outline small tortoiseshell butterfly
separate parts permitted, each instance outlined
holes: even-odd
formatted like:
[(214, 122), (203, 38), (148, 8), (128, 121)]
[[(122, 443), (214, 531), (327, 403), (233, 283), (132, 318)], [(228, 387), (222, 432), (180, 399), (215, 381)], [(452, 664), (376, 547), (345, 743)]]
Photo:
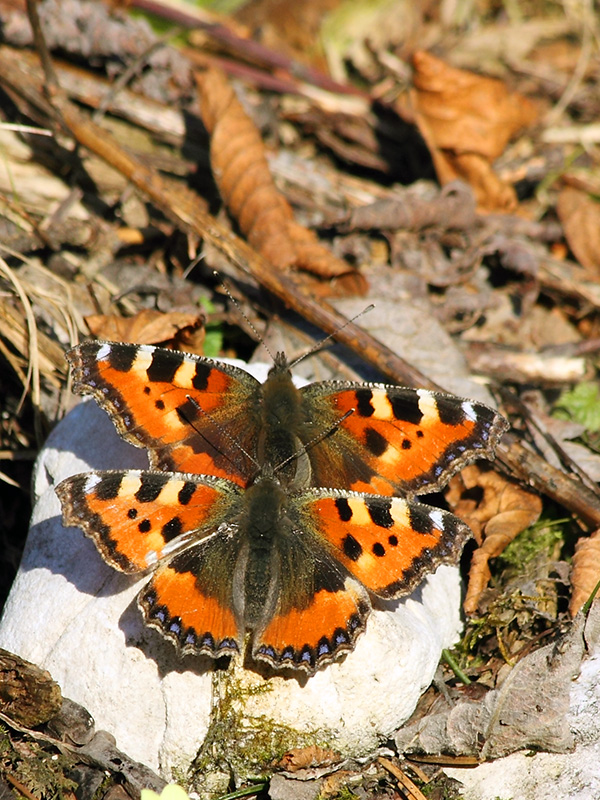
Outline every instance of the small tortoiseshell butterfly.
[(152, 471), (94, 472), (66, 479), (57, 487), (65, 524), (79, 526), (93, 539), (106, 562), (121, 571), (135, 573), (155, 567), (154, 575), (137, 600), (147, 623), (175, 642), (180, 651), (218, 656), (242, 651), (245, 633), (250, 632), (252, 658), (311, 674), (353, 647), (371, 608), (369, 594), (385, 599), (405, 596), (442, 562), (456, 562), (470, 529), (452, 514), (414, 501), (411, 496), (435, 490), (467, 462), (478, 456), (490, 456), (507, 423), (502, 417), (484, 405), (448, 395), (377, 384), (326, 382), (295, 388), (285, 357), (278, 355), (265, 383), (230, 365), (160, 348), (89, 341), (69, 351), (76, 392), (92, 394), (110, 415), (123, 439), (148, 449)]
[(311, 674), (353, 647), (371, 609), (370, 593), (385, 600), (407, 595), (442, 562), (455, 562), (472, 531), (453, 514), (415, 501), (329, 489), (292, 492), (266, 473), (247, 490), (225, 479), (202, 475), (134, 470), (82, 474), (66, 479), (55, 489), (63, 505), (65, 525), (79, 526), (93, 540), (106, 562), (124, 573), (138, 573), (155, 567), (151, 580), (137, 597), (146, 622), (174, 642), (181, 653), (201, 653), (212, 657), (243, 652), (245, 632), (250, 632), (251, 656), (278, 669), (290, 668)]

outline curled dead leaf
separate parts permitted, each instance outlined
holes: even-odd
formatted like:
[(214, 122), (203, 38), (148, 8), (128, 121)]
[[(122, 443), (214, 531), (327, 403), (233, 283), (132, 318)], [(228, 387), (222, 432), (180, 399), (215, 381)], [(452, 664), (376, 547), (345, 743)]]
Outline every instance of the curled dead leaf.
[(588, 280), (597, 280), (600, 275), (600, 203), (590, 197), (588, 193), (576, 188), (567, 186), (562, 189), (559, 195), (557, 203), (557, 212), (563, 227), (567, 241), (571, 250), (579, 262), (589, 273)]
[(180, 311), (162, 312), (152, 309), (144, 309), (131, 317), (123, 317), (116, 315), (92, 315), (85, 317), (85, 321), (91, 333), (99, 338), (113, 341), (128, 342), (139, 344), (163, 344), (175, 340), (189, 344), (186, 349), (190, 349), (190, 343), (201, 346), (204, 337), (203, 316), (195, 312), (184, 312)]
[(471, 527), (479, 547), (473, 554), (469, 575), (469, 581), (464, 606), (466, 614), (475, 613), (479, 599), (491, 576), (488, 563), (490, 558), (497, 557), (515, 537), (538, 519), (542, 509), (542, 503), (540, 497), (492, 470), (485, 471), (477, 465), (470, 465), (450, 481), (446, 497), (453, 511)]
[(296, 222), (290, 205), (275, 187), (266, 159), (264, 146), (256, 126), (243, 109), (224, 73), (216, 69), (211, 69), (196, 78), (201, 96), (203, 122), (211, 136), (210, 150), (212, 169), (222, 197), (251, 245), (273, 264), (282, 269), (293, 267), (326, 278), (344, 275), (352, 271), (348, 264), (337, 258), (320, 243), (315, 233)]
[(513, 187), (501, 180), (493, 171), (492, 162), (501, 155), (508, 141), (517, 131), (535, 120), (537, 111), (533, 103), (520, 94), (510, 93), (501, 81), (454, 68), (424, 51), (417, 51), (413, 56), (414, 74), (412, 100), (417, 125), (430, 150), (440, 182), (444, 184), (459, 177), (466, 179), (473, 187), (480, 206), (489, 210), (512, 210), (518, 202)]
[(589, 538), (582, 538), (577, 541), (573, 557), (571, 577), (572, 593), (569, 605), (569, 613), (573, 618), (586, 602), (600, 579), (600, 530), (596, 530)]

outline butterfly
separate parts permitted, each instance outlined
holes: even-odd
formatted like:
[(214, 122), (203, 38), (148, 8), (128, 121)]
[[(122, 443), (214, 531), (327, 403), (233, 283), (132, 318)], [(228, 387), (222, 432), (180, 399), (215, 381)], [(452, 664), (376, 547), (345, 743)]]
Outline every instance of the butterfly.
[(182, 653), (193, 652), (215, 657), (242, 652), (246, 635), (250, 636), (250, 656), (273, 666), (311, 673), (353, 648), (371, 610), (372, 598), (393, 599), (406, 595), (442, 562), (456, 562), (470, 530), (451, 513), (416, 502), (413, 496), (437, 489), (461, 466), (479, 455), (490, 456), (507, 423), (488, 406), (439, 393), (374, 384), (332, 381), (296, 388), (285, 356), (278, 354), (264, 384), (240, 368), (199, 357), (154, 347), (105, 342), (86, 342), (68, 352), (76, 392), (92, 395), (110, 415), (122, 438), (149, 451), (150, 471), (93, 472), (66, 479), (56, 489), (62, 503), (64, 524), (82, 527), (108, 564), (126, 573), (155, 572), (137, 600), (146, 622), (174, 642)]
[(105, 561), (120, 572), (136, 574), (152, 570), (152, 576), (137, 597), (145, 622), (174, 643), (180, 654), (193, 653), (214, 657), (243, 653), (247, 635), (250, 658), (276, 668), (311, 674), (353, 648), (372, 608), (371, 598), (392, 599), (408, 595), (439, 563), (456, 561), (471, 530), (450, 512), (402, 498), (323, 488), (290, 491), (267, 466), (248, 489), (224, 478), (204, 475), (140, 470), (93, 472), (68, 477), (55, 488), (62, 504), (64, 525), (78, 526), (93, 540)]
[(337, 381), (319, 382), (297, 389), (292, 380), (290, 365), (282, 352), (278, 354), (264, 384), (242, 369), (210, 359), (151, 346), (95, 341), (88, 341), (66, 353), (72, 368), (74, 392), (92, 395), (109, 414), (121, 436), (134, 445), (148, 449), (151, 469), (213, 475), (247, 487), (264, 465), (285, 465), (278, 473), (280, 482), (297, 488), (314, 486), (409, 497), (438, 490), (465, 464), (479, 457), (493, 458), (494, 448), (507, 426), (503, 417), (486, 405), (447, 394), (381, 384)]

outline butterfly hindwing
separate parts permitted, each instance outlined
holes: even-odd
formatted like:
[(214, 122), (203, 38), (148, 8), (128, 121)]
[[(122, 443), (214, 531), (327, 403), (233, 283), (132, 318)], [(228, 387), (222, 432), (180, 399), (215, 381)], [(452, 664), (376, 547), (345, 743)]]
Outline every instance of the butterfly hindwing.
[(317, 532), (343, 566), (372, 593), (382, 598), (398, 598), (408, 594), (441, 563), (456, 563), (466, 540), (472, 535), (469, 527), (454, 515), (446, 511), (402, 498), (360, 494), (335, 490), (316, 490), (305, 493), (302, 505), (302, 526)]
[[(370, 607), (369, 597), (364, 588), (337, 559), (312, 527), (301, 527), (305, 519), (300, 512), (305, 500), (305, 493), (289, 493), (273, 480), (265, 478), (252, 487), (245, 535), (250, 544), (246, 565), (245, 584), (250, 591), (246, 599), (246, 622), (252, 633), (252, 653), (254, 658), (267, 662), (277, 668), (301, 669), (311, 674), (318, 668), (332, 661), (343, 652), (351, 650), (358, 635), (364, 630)], [(268, 550), (263, 549), (268, 542)]]
[(174, 643), (180, 653), (194, 653), (203, 654), (216, 658), (222, 655), (239, 653), (243, 646), (244, 622), (236, 613), (237, 602), (234, 596), (234, 576), (239, 557), (239, 538), (231, 538), (221, 531), (205, 542), (191, 547), (158, 567), (150, 581), (138, 594), (138, 603), (147, 624), (159, 630), (163, 635)]

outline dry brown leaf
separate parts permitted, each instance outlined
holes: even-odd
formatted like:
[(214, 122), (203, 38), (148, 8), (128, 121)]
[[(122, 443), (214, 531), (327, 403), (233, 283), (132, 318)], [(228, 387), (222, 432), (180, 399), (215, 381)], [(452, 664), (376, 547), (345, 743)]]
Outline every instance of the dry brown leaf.
[(281, 769), (291, 772), (309, 768), (328, 766), (337, 763), (341, 760), (340, 754), (335, 751), (323, 748), (315, 745), (302, 748), (297, 748), (287, 751), (276, 765)]
[(597, 280), (600, 275), (600, 203), (591, 198), (588, 193), (577, 188), (567, 186), (562, 189), (559, 195), (557, 203), (557, 212), (563, 227), (567, 241), (571, 250), (579, 262), (589, 273), (588, 280)]
[(600, 579), (600, 530), (596, 530), (589, 538), (582, 538), (577, 541), (573, 558), (571, 577), (572, 593), (569, 605), (569, 612), (573, 618), (586, 602)]
[(497, 557), (516, 536), (538, 519), (542, 509), (541, 497), (526, 490), (492, 470), (484, 471), (475, 464), (467, 467), (450, 481), (446, 497), (453, 511), (471, 527), (479, 547), (473, 554), (464, 609), (467, 614), (475, 613), (479, 599), (491, 576), (488, 564), (490, 558)]
[(466, 179), (472, 185), (480, 205), (487, 210), (509, 210), (516, 207), (517, 200), (513, 187), (500, 180), (493, 170), (492, 163), (503, 151), (508, 141), (519, 129), (535, 120), (538, 112), (532, 102), (520, 94), (509, 92), (501, 81), (454, 68), (424, 51), (418, 51), (413, 55), (414, 77), (414, 89), (412, 93), (416, 122), (430, 150), (440, 182), (444, 184), (459, 177)]
[(319, 242), (315, 233), (296, 222), (290, 205), (275, 187), (265, 155), (265, 149), (258, 130), (241, 105), (226, 77), (220, 70), (212, 69), (196, 77), (201, 96), (203, 122), (211, 136), (210, 154), (213, 172), (222, 197), (251, 245), (273, 264), (282, 269), (293, 267), (327, 278), (344, 275), (353, 271), (349, 265), (337, 258)]
[(169, 342), (179, 336), (185, 341), (191, 335), (195, 341), (199, 331), (204, 336), (202, 315), (194, 312), (182, 312), (178, 311), (162, 312), (151, 309), (144, 309), (131, 317), (126, 318), (115, 315), (92, 315), (85, 317), (85, 321), (91, 333), (99, 338), (114, 341), (129, 342), (139, 344), (156, 344)]

